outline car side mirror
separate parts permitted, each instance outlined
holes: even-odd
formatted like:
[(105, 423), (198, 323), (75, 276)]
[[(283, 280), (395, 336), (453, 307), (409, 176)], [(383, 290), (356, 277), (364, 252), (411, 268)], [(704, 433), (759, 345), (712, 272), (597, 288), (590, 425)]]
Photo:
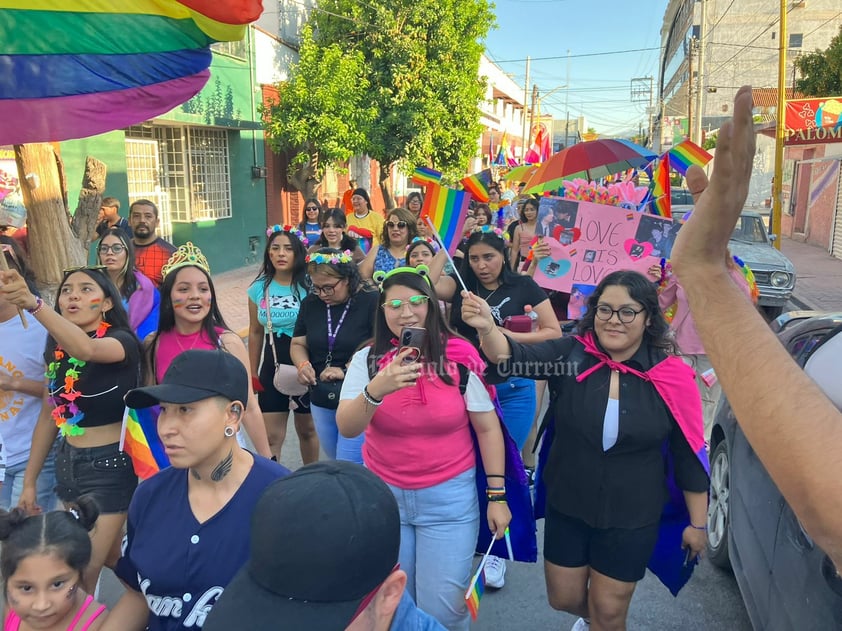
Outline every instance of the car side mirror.
[(836, 568), (833, 562), (828, 555), (825, 555), (822, 561), (821, 568), (823, 577), (832, 591), (839, 596), (842, 596), (842, 576)]
[(778, 236), (777, 234), (773, 234), (773, 233), (768, 235), (770, 241), (773, 242), (777, 240)]

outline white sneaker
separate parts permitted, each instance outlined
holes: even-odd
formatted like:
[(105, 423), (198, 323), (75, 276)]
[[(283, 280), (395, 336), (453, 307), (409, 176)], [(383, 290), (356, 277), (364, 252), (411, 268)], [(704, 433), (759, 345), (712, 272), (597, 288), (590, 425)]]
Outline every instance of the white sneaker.
[(502, 588), (505, 584), (506, 563), (504, 559), (492, 555), (488, 555), (484, 569), (486, 580), (486, 586), (497, 589)]
[(570, 631), (589, 631), (590, 627), (589, 622), (585, 619), (580, 617), (574, 624)]

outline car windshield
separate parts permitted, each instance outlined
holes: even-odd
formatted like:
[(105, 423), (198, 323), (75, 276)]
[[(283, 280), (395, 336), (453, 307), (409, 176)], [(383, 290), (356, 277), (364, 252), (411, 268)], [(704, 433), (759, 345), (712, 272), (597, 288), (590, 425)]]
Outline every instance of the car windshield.
[(749, 216), (741, 216), (734, 229), (731, 239), (739, 242), (765, 244), (768, 240), (761, 218)]

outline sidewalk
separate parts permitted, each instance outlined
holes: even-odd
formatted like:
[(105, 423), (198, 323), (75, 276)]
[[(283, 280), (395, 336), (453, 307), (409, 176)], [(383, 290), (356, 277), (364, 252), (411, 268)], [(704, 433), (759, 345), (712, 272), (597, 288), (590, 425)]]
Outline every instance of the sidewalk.
[(823, 248), (784, 237), (781, 244), (781, 250), (791, 261), (795, 267), (797, 276), (792, 301), (803, 308), (820, 311), (835, 311), (842, 312), (842, 260), (833, 257)]
[(242, 338), (247, 338), (249, 323), (247, 289), (258, 274), (260, 266), (256, 264), (213, 275), (214, 286), (218, 303), (223, 316), (228, 326)]

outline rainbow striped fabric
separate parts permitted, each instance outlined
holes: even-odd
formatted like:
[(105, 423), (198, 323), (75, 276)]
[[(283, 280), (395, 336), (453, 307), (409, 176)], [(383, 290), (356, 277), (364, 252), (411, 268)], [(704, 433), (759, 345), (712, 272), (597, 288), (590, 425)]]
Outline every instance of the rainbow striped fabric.
[(671, 218), (671, 189), (670, 185), (668, 161), (662, 158), (653, 173), (651, 195), (652, 200), (651, 205), (651, 213), (666, 218)]
[(218, 0), (214, 2), (195, 0), (133, 0), (127, 3), (107, 0), (0, 0), (0, 62), (5, 70), (0, 75), (0, 120), (8, 122), (0, 132), (0, 144), (58, 141), (89, 136), (136, 124), (171, 110), (199, 92), (209, 78), (210, 46), (213, 42), (242, 40), (248, 23), (257, 19), (263, 10), (261, 0)]
[(484, 567), (474, 578), (465, 596), (466, 605), (473, 620), (477, 620), (480, 601), (484, 593), (486, 581)]
[(152, 408), (136, 409), (126, 408), (124, 415), (119, 448), (131, 457), (135, 472), (141, 480), (145, 480), (170, 464), (157, 435), (157, 406)]
[(712, 155), (701, 147), (689, 140), (685, 140), (680, 143), (669, 150), (668, 155), (670, 167), (684, 176), (688, 168), (692, 165), (704, 166), (712, 159)]
[(460, 181), (464, 188), (479, 202), (489, 202), (489, 194), (488, 192), (492, 182), (492, 176), (490, 168), (466, 177)]
[(470, 194), (465, 191), (459, 191), (436, 184), (429, 184), (426, 189), (426, 195), (421, 213), (421, 219), (426, 218), (437, 232), (441, 243), (451, 255), (454, 253), (461, 239), (464, 223), (467, 217), (467, 211), (470, 200)]
[(416, 167), (411, 176), (411, 181), (419, 185), (424, 186), (431, 184), (440, 184), (442, 177), (442, 173), (431, 168), (425, 167)]

